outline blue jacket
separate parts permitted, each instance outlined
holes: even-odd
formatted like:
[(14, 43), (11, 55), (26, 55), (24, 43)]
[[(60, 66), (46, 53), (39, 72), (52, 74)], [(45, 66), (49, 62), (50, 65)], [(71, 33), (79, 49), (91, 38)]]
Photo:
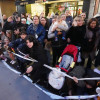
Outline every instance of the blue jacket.
[(9, 45), (9, 47), (11, 47), (15, 49), (16, 52), (17, 47), (21, 44), (25, 43), (25, 40), (24, 40), (20, 38), (21, 39), (16, 39), (16, 40), (11, 42)]
[(72, 16), (67, 16), (66, 18), (66, 22), (70, 28), (72, 25), (73, 20)]
[(37, 38), (39, 42), (43, 44), (43, 43), (45, 36), (45, 30), (43, 26), (39, 24), (38, 25), (36, 32), (33, 30), (33, 24), (32, 24), (28, 27), (27, 32), (27, 34), (30, 35), (34, 35), (34, 37), (36, 33), (38, 37), (39, 38)]

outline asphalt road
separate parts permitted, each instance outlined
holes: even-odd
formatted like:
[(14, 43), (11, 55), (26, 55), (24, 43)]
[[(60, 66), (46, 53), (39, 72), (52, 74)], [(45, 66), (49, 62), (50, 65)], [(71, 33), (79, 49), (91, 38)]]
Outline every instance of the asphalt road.
[(4, 62), (0, 61), (0, 100), (52, 100), (52, 99), (36, 87), (24, 78), (23, 77), (19, 77), (19, 75), (13, 72), (7, 68), (6, 67), (3, 63)]

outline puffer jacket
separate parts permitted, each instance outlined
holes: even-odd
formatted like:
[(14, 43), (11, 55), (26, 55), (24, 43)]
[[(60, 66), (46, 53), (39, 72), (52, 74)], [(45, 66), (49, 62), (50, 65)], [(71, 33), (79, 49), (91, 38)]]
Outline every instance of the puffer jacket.
[(27, 28), (27, 34), (30, 35), (35, 35), (33, 36), (37, 35), (39, 37), (37, 38), (39, 42), (43, 44), (43, 43), (45, 36), (45, 31), (44, 27), (40, 24), (38, 24), (36, 32), (35, 32), (33, 28), (33, 24), (29, 24), (31, 25)]

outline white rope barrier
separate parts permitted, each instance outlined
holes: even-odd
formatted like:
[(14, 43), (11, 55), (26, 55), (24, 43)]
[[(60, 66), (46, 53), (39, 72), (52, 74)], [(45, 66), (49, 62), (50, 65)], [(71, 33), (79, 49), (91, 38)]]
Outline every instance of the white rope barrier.
[[(40, 87), (36, 84), (34, 84), (36, 87), (49, 96), (53, 99), (57, 100), (62, 99), (62, 100), (65, 99), (63, 100), (68, 99), (74, 99), (72, 100), (78, 99), (76, 100), (85, 99), (96, 98), (96, 97), (100, 95), (98, 94), (94, 95), (90, 95), (78, 96), (67, 96), (63, 97), (52, 93), (47, 91), (44, 89)], [(6, 67), (7, 65), (7, 68), (14, 72), (14, 73), (19, 74), (21, 73), (17, 71), (12, 68), (4, 61), (2, 61), (5, 65)], [(24, 75), (22, 76), (31, 83), (32, 83), (32, 80), (28, 77)]]
[[(42, 89), (40, 89), (53, 99), (74, 99), (72, 100), (76, 99), (79, 100), (82, 99), (86, 99), (95, 98), (100, 95), (99, 94), (99, 93), (95, 95), (91, 95), (77, 96), (66, 96), (64, 97), (53, 94)], [(52, 68), (52, 67), (45, 64), (44, 65), (45, 67), (50, 69), (53, 70), (58, 71), (56, 72), (63, 74), (61, 75), (71, 78), (69, 79), (74, 79), (72, 77), (63, 72), (62, 72), (59, 70), (55, 68)], [(39, 62), (37, 60), (26, 58), (25, 57), (18, 54), (12, 52), (13, 54), (23, 59), (34, 62)], [(77, 80), (100, 80), (100, 77), (95, 77), (93, 78), (80, 78)], [(13, 70), (12, 69), (12, 71), (13, 71)], [(54, 96), (53, 97), (53, 95), (54, 95)]]
[(81, 99), (88, 99), (97, 97), (99, 95), (88, 95), (84, 96), (67, 96), (59, 98), (60, 99), (71, 99), (75, 100), (76, 99), (80, 100)]
[[(69, 75), (67, 73), (61, 72), (60, 70), (57, 69), (57, 68), (54, 68), (45, 64), (43, 66), (49, 69), (57, 71), (58, 73), (61, 73), (62, 76), (65, 76), (71, 79), (73, 79), (74, 78)], [(30, 57), (30, 58), (27, 58), (18, 54), (16, 54), (16, 53), (12, 52), (15, 55), (23, 59), (25, 59), (25, 60), (32, 61), (32, 62), (39, 62), (38, 61)], [(100, 80), (100, 77), (93, 77), (93, 78), (77, 78), (78, 80)], [(31, 58), (31, 59), (30, 58)]]
[(94, 77), (92, 78), (78, 78), (78, 80), (100, 80), (100, 77)]

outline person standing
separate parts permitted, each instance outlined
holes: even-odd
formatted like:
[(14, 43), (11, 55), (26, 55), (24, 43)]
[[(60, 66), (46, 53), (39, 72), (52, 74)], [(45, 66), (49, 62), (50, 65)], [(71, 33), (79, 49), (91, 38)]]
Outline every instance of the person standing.
[(35, 15), (33, 18), (33, 24), (29, 24), (31, 25), (27, 28), (27, 33), (28, 35), (32, 35), (36, 37), (34, 38), (38, 38), (36, 39), (43, 45), (44, 40), (45, 36), (45, 30), (43, 26), (39, 23), (39, 17)]

